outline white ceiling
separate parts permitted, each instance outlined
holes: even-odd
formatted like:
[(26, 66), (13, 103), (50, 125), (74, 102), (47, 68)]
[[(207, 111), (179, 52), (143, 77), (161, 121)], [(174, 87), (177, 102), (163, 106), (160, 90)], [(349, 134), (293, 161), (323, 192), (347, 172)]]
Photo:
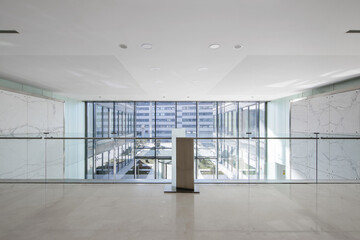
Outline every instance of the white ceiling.
[[(360, 34), (345, 34), (348, 29), (360, 29), (360, 0), (181, 0), (22, 0), (0, 0), (0, 29), (17, 29), (21, 34), (0, 34), (0, 77), (53, 91), (63, 95), (83, 100), (140, 100), (270, 100), (300, 92), (306, 89), (360, 76)], [(145, 50), (140, 47), (144, 42), (153, 44), (153, 50)], [(215, 50), (207, 48), (211, 43), (220, 43), (221, 47)], [(123, 50), (117, 46), (122, 43), (129, 47)], [(238, 50), (233, 47), (238, 44), (245, 46)], [(197, 71), (205, 66), (208, 71)]]

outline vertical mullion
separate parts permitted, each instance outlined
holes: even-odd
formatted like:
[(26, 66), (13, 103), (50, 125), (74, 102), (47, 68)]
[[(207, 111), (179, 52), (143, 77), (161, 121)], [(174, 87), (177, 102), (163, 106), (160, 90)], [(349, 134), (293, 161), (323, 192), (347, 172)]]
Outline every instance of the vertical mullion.
[(197, 101), (196, 104), (196, 131), (195, 135), (196, 137), (195, 142), (196, 146), (195, 161), (195, 179), (199, 178), (198, 177), (198, 139), (197, 139), (199, 134), (198, 133), (198, 128), (199, 118), (198, 113), (199, 113), (198, 109), (199, 105)]
[(116, 126), (115, 128), (116, 122), (116, 113), (115, 106), (115, 102), (113, 102), (113, 129), (112, 134), (114, 134), (115, 136), (116, 130)]
[(239, 141), (240, 133), (239, 122), (240, 118), (239, 117), (240, 111), (239, 106), (239, 102), (237, 102), (236, 115), (236, 127), (237, 131), (236, 135), (238, 139), (237, 139), (236, 143), (237, 145), (236, 149), (237, 149), (236, 151), (237, 155), (236, 159), (237, 163), (236, 168), (236, 178), (239, 179), (239, 165), (240, 163), (239, 160), (240, 162), (239, 158), (240, 160), (239, 153), (239, 147), (240, 141), (239, 143), (240, 139)]
[[(267, 180), (268, 172), (268, 153), (267, 149), (268, 141), (267, 138), (264, 143), (264, 150), (265, 154), (264, 159), (265, 160), (264, 167), (264, 179)], [(264, 126), (264, 137), (266, 137), (266, 139), (268, 135), (267, 132), (267, 102), (265, 102), (264, 105)]]
[(104, 108), (105, 107), (101, 106), (101, 126), (102, 124), (101, 129), (101, 136), (104, 137), (104, 115), (103, 117), (104, 113)]
[(175, 105), (175, 128), (177, 128), (177, 103), (178, 103), (176, 100)]
[(252, 132), (250, 132), (251, 128), (250, 130), (250, 114), (251, 116), (250, 111), (250, 106), (246, 107), (248, 108), (247, 125), (248, 125), (247, 128), (249, 130), (247, 130), (249, 134), (248, 135), (248, 164), (247, 172), (248, 176), (248, 183), (250, 183), (250, 165), (251, 149), (251, 138)]
[[(257, 167), (257, 177), (259, 181), (260, 175), (260, 141), (258, 138), (256, 141), (256, 149)], [(257, 133), (256, 131), (256, 136), (259, 137), (260, 127), (260, 107), (259, 102), (257, 102), (256, 107), (256, 117), (257, 115), (256, 123)]]
[[(154, 154), (155, 160), (154, 179), (157, 179), (157, 166), (158, 162), (157, 157), (157, 139), (155, 139), (154, 140), (154, 151), (155, 149)], [(157, 137), (156, 124), (157, 126), (157, 103), (155, 100), (154, 105), (155, 105), (154, 107), (155, 111), (154, 116), (154, 122), (155, 134), (154, 132), (155, 138)]]
[(217, 144), (217, 153), (216, 170), (216, 179), (218, 179), (218, 170), (219, 154), (219, 119), (218, 112), (219, 114), (218, 108), (219, 102), (216, 102), (216, 132), (217, 140), (216, 138)]
[[(136, 137), (136, 102), (133, 102), (133, 137)], [(135, 164), (136, 166), (136, 141), (134, 138), (133, 143), (133, 156)], [(134, 169), (136, 169), (135, 167)], [(135, 170), (134, 172), (136, 172)]]
[[(84, 178), (87, 179), (87, 175), (88, 161), (88, 141), (87, 139), (83, 140), (85, 141), (85, 159), (84, 159), (85, 161)], [(88, 102), (83, 103), (85, 104), (85, 137), (88, 137)]]
[[(96, 139), (94, 139), (92, 140), (93, 148), (93, 179), (95, 178), (96, 168), (95, 162), (96, 158)], [(97, 116), (95, 104), (93, 101), (93, 136), (96, 137), (97, 137), (96, 128), (96, 114)]]

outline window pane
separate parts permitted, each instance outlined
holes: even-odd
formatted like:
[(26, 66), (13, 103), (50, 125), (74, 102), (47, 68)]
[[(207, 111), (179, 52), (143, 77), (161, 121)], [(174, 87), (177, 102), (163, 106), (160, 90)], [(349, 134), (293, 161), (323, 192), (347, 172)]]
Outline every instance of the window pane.
[(96, 127), (96, 137), (102, 137), (102, 106), (98, 104), (95, 105), (96, 123), (95, 121)]
[(175, 102), (156, 102), (156, 137), (171, 137), (172, 132), (171, 134), (173, 128), (175, 128)]
[(196, 137), (196, 102), (178, 102), (177, 105), (177, 128), (184, 128), (186, 132), (186, 137)]
[(134, 127), (134, 102), (129, 102), (127, 103), (126, 104), (126, 136), (130, 137), (134, 137), (134, 132), (135, 134)]
[(215, 102), (199, 102), (198, 105), (198, 137), (216, 137), (217, 135), (216, 129), (217, 123), (216, 113), (217, 111), (217, 103)]
[(237, 137), (238, 132), (237, 131), (237, 123), (238, 107), (238, 103), (236, 102), (219, 102), (218, 105), (218, 109), (219, 127), (218, 132), (219, 130), (219, 137)]
[(157, 179), (171, 179), (172, 175), (172, 164), (171, 159), (157, 159)]
[(220, 139), (219, 142), (219, 156), (218, 171), (219, 179), (237, 179), (238, 155), (237, 157), (237, 146), (238, 140), (226, 140)]
[(155, 102), (136, 102), (136, 136), (139, 137), (155, 137)]

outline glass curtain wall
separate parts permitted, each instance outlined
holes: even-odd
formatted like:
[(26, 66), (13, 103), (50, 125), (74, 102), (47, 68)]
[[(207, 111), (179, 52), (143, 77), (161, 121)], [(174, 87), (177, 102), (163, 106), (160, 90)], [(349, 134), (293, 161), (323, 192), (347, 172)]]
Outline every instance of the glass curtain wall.
[[(175, 128), (184, 128), (188, 137), (194, 137), (195, 177), (198, 181), (221, 180), (235, 180), (266, 179), (266, 158), (265, 153), (266, 144), (262, 140), (240, 139), (249, 136), (264, 136), (265, 130), (265, 103), (258, 102), (155, 102), (87, 102), (87, 137), (116, 138), (114, 139), (87, 140), (86, 178), (90, 179), (110, 179), (115, 180), (138, 179), (148, 180), (161, 179), (171, 179), (172, 166), (171, 159), (172, 146), (170, 139), (150, 139), (154, 138), (171, 138), (171, 131)], [(118, 137), (125, 139), (116, 139)]]

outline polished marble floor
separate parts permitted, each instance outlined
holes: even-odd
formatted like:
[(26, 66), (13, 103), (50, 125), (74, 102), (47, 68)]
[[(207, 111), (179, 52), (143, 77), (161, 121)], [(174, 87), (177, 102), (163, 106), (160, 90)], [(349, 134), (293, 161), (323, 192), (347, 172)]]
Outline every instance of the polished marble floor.
[(179, 193), (179, 194), (163, 193), (164, 185), (160, 184), (0, 184), (0, 239), (52, 240), (61, 239), (69, 240), (76, 239), (144, 239), (148, 240), (175, 239), (258, 239), (360, 239), (360, 184), (266, 184), (200, 185), (200, 194)]

